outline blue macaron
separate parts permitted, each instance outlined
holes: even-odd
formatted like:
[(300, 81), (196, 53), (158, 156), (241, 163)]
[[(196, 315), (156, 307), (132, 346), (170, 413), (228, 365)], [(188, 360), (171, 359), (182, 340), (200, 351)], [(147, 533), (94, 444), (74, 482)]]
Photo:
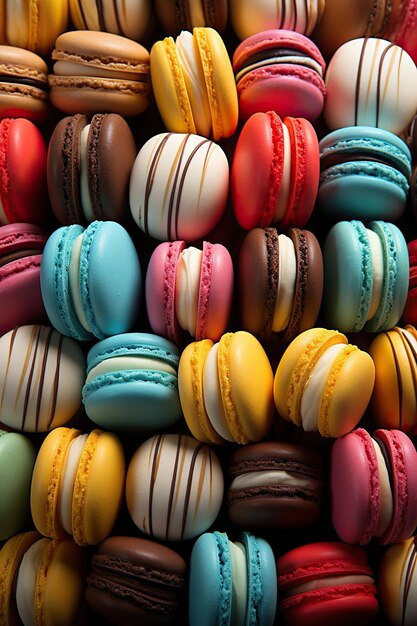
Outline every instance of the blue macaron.
[(142, 274), (138, 254), (129, 233), (118, 223), (109, 221), (105, 222), (94, 221), (86, 229), (78, 225), (58, 228), (48, 239), (42, 259), (40, 277), (42, 295), (45, 308), (51, 323), (59, 332), (79, 340), (102, 339), (109, 336), (131, 330), (138, 314), (142, 288)]
[(411, 153), (405, 142), (394, 134), (382, 129), (363, 126), (356, 126), (338, 129), (324, 137), (319, 143), (321, 172), (317, 200), (317, 207), (329, 217), (335, 221), (346, 219), (357, 219), (365, 221), (378, 220), (396, 221), (404, 211), (410, 186), (411, 170)]
[(277, 600), (277, 579), (274, 555), (268, 542), (247, 532), (241, 534), (239, 542), (231, 542), (226, 533), (216, 532), (202, 534), (193, 546), (190, 563), (189, 610), (189, 626), (228, 626), (232, 624), (239, 626), (271, 626), (274, 622)]
[(337, 222), (329, 231), (323, 245), (324, 279), (323, 311), (329, 325), (343, 332), (358, 332), (363, 329), (370, 332), (380, 332), (392, 328), (401, 318), (407, 297), (409, 276), (409, 256), (406, 242), (400, 230), (393, 224), (379, 220), (365, 225), (357, 220)]
[(179, 357), (179, 352), (175, 344), (157, 335), (145, 333), (125, 333), (104, 339), (93, 346), (87, 356), (87, 379), (82, 391), (82, 395), (87, 415), (98, 425), (109, 430), (143, 432), (156, 431), (168, 427), (178, 421), (181, 415), (181, 409), (178, 392), (178, 381), (177, 376)]

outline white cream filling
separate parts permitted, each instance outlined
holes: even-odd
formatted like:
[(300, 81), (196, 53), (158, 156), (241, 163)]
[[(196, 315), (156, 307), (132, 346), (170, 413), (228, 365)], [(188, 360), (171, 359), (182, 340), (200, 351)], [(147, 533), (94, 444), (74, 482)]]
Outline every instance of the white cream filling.
[(69, 268), (69, 281), (70, 293), (75, 313), (79, 321), (85, 330), (92, 332), (91, 328), (90, 328), (82, 306), (80, 290), (80, 256), (83, 236), (82, 232), (75, 240), (72, 247)]
[(296, 54), (279, 57), (281, 56), (272, 56), (268, 58), (254, 63), (239, 71), (236, 75), (236, 83), (245, 75), (259, 68), (267, 66), (285, 64), (302, 66), (316, 71), (321, 78), (323, 75), (323, 71), (320, 64), (312, 58), (299, 56)]
[(353, 575), (339, 576), (336, 575), (328, 577), (309, 581), (287, 590), (284, 594), (288, 597), (307, 592), (328, 587), (343, 585), (361, 584), (367, 584), (371, 585), (375, 584), (372, 577), (365, 575)]
[(97, 376), (118, 371), (129, 370), (155, 370), (165, 372), (170, 374), (173, 376), (177, 376), (177, 370), (169, 363), (157, 358), (137, 356), (121, 356), (117, 357), (111, 358), (102, 361), (90, 371), (86, 379), (86, 383)]
[(379, 236), (373, 231), (367, 228), (367, 233), (369, 241), (372, 260), (373, 276), (373, 282), (371, 300), (367, 320), (369, 320), (373, 318), (377, 311), (381, 301), (384, 272), (384, 264), (382, 243)]
[(83, 128), (81, 132), (80, 141), (80, 187), (81, 201), (84, 215), (87, 221), (90, 223), (95, 219), (92, 207), (88, 183), (88, 137), (90, 129), (90, 123)]
[(69, 535), (73, 534), (72, 523), (72, 504), (75, 480), (78, 467), (82, 452), (88, 436), (88, 434), (83, 434), (73, 439), (69, 445), (65, 462), (61, 476), (59, 491), (58, 510), (58, 519), (60, 524)]
[(282, 123), (283, 135), (283, 170), (280, 190), (277, 198), (273, 221), (277, 223), (284, 218), (287, 208), (289, 199), (291, 184), (291, 143), (288, 129), (286, 125)]
[(202, 251), (194, 247), (190, 247), (183, 250), (179, 256), (176, 266), (175, 299), (175, 314), (180, 327), (189, 332), (191, 336), (195, 337), (196, 332), (199, 292), (202, 258)]
[(183, 31), (176, 37), (176, 49), (181, 66), (189, 97), (197, 134), (205, 136), (209, 136), (211, 133), (212, 120), (204, 73), (196, 40), (192, 33), (188, 31)]
[(215, 431), (224, 439), (231, 442), (235, 441), (228, 426), (223, 404), (217, 366), (218, 350), (219, 344), (215, 343), (208, 352), (204, 365), (203, 372), (203, 391), (205, 408), (209, 419)]
[(288, 472), (284, 470), (263, 470), (259, 471), (255, 471), (239, 475), (231, 482), (229, 490), (237, 490), (255, 487), (276, 486), (286, 486), (302, 488), (322, 489), (324, 483), (318, 479), (310, 478), (296, 472)]
[(239, 542), (233, 542), (229, 541), (230, 554), (231, 558), (232, 582), (232, 599), (231, 626), (244, 626), (246, 622), (247, 598), (248, 582), (247, 573), (246, 550), (243, 544)]
[(279, 332), (283, 330), (288, 326), (295, 296), (295, 291), (297, 268), (297, 262), (295, 248), (293, 242), (288, 236), (281, 234), (278, 239), (279, 259), (279, 266), (278, 287), (272, 331)]
[(336, 344), (329, 347), (320, 357), (312, 369), (308, 380), (303, 390), (300, 407), (303, 429), (306, 431), (318, 431), (318, 420), (321, 408), (321, 400), (326, 381), (333, 363), (339, 352), (345, 348), (347, 344)]
[(144, 77), (140, 72), (128, 70), (128, 65), (126, 62), (126, 71), (119, 70), (108, 67), (96, 67), (93, 63), (85, 64), (62, 60), (57, 60), (53, 66), (53, 74), (57, 76), (72, 76), (76, 77), (87, 76), (93, 78), (104, 78), (109, 79), (137, 81)]
[(381, 537), (388, 529), (393, 516), (393, 496), (390, 485), (388, 469), (380, 448), (378, 444), (375, 440), (371, 439), (373, 445), (376, 453), (378, 465), (380, 489), (380, 502), (378, 523), (377, 528), (374, 534), (377, 537)]
[(36, 582), (44, 551), (50, 540), (46, 538), (42, 538), (31, 545), (25, 553), (23, 557), (18, 570), (16, 586), (16, 603), (19, 615), (21, 620), (25, 626), (36, 626), (35, 621), (34, 607), (35, 601)]

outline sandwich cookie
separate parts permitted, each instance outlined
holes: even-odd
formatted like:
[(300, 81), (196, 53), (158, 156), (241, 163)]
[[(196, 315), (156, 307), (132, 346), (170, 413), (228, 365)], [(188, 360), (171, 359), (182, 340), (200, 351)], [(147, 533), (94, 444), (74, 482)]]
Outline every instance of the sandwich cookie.
[(112, 0), (112, 2), (103, 2), (100, 0), (69, 0), (69, 6), (71, 18), (77, 30), (87, 30), (108, 32), (123, 36), (135, 41), (140, 41), (145, 35), (150, 24), (151, 14), (151, 5), (150, 0), (136, 0), (128, 2), (124, 0)]
[(26, 118), (35, 122), (42, 121), (46, 116), (48, 105), (48, 68), (45, 62), (41, 57), (34, 53), (19, 47), (0, 45), (0, 118)]

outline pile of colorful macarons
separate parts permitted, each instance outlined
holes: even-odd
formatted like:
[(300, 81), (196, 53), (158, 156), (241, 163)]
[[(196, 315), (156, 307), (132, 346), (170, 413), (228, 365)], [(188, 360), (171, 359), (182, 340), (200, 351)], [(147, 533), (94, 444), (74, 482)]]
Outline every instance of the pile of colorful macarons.
[(233, 626), (416, 626), (417, 616), (417, 12), (415, 0), (129, 0), (6, 0), (0, 15), (0, 626), (148, 625)]

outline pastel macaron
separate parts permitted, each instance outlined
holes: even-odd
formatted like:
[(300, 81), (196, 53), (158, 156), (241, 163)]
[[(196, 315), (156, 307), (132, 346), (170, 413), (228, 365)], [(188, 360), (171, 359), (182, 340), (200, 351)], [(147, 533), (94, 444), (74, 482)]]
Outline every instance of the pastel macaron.
[(150, 0), (137, 0), (127, 3), (122, 0), (116, 0), (111, 3), (102, 3), (98, 4), (89, 0), (68, 0), (71, 19), (77, 30), (83, 30), (102, 31), (117, 34), (136, 41), (140, 41), (146, 34), (146, 30), (150, 26), (151, 14), (151, 4)]
[(96, 113), (90, 120), (84, 115), (78, 114), (61, 119), (55, 127), (49, 142), (47, 161), (47, 179), (50, 202), (55, 215), (60, 223), (65, 225), (90, 223), (95, 220), (113, 220), (117, 222), (125, 222), (128, 211), (128, 196), (130, 175), (137, 152), (134, 138), (129, 126), (124, 118), (117, 114), (104, 114)]
[(182, 240), (189, 242), (205, 237), (217, 224), (225, 211), (229, 190), (229, 164), (225, 153), (219, 145), (204, 137), (195, 134), (175, 133), (161, 133), (150, 138), (140, 149), (131, 171), (129, 197), (130, 209), (135, 222), (144, 233), (152, 238), (164, 241)]
[(224, 483), (223, 473), (219, 460), (211, 448), (186, 435), (160, 434), (149, 438), (137, 448), (129, 463), (126, 480), (126, 501), (131, 518), (140, 531), (149, 537), (164, 541), (183, 541), (196, 537), (207, 530), (215, 521), (219, 513), (223, 499)]
[(327, 324), (343, 332), (357, 332), (363, 329), (370, 332), (380, 332), (392, 328), (401, 318), (407, 297), (409, 277), (409, 259), (406, 241), (400, 229), (393, 224), (378, 219), (365, 225), (357, 220), (337, 222), (329, 231), (323, 244), (324, 278), (323, 309)]
[(416, 604), (416, 559), (417, 555), (416, 536), (413, 536), (403, 542), (389, 547), (383, 554), (379, 567), (379, 583), (380, 603), (385, 615), (392, 626), (413, 626), (417, 609)]
[(57, 228), (48, 239), (43, 253), (40, 276), (42, 295), (45, 308), (52, 325), (61, 332), (78, 340), (88, 340), (94, 337), (102, 339), (108, 336), (129, 331), (134, 325), (139, 309), (142, 285), (142, 277), (140, 261), (134, 244), (127, 230), (118, 223), (111, 221), (94, 221), (85, 229), (79, 225), (75, 225)]
[(24, 118), (13, 119), (7, 118), (0, 121), (0, 174), (2, 183), (0, 189), (0, 224), (23, 222), (38, 224), (45, 224), (49, 218), (49, 207), (46, 183), (46, 146), (44, 138), (35, 124), (29, 120)]
[(251, 334), (245, 331), (224, 333), (217, 343), (207, 339), (188, 344), (181, 354), (178, 370), (180, 402), (185, 419), (192, 434), (200, 441), (211, 443), (235, 442), (241, 444), (257, 441), (265, 438), (271, 426), (274, 412), (273, 399), (273, 372), (268, 356), (259, 341)]
[(286, 117), (282, 119), (273, 111), (255, 113), (247, 121), (240, 132), (233, 157), (231, 172), (231, 189), (234, 212), (239, 225), (247, 230), (257, 227), (276, 225), (282, 230), (295, 226), (300, 227), (304, 226), (312, 214), (319, 184), (319, 155), (317, 135), (312, 125), (306, 119)]
[(242, 41), (233, 53), (232, 63), (236, 81), (239, 101), (239, 114), (241, 119), (246, 120), (254, 113), (261, 111), (274, 111), (282, 117), (302, 117), (312, 122), (316, 120), (322, 112), (326, 90), (324, 80), (325, 62), (319, 50), (313, 41), (304, 35), (296, 32), (277, 28), (256, 33)]
[(72, 537), (78, 545), (83, 546), (99, 544), (110, 534), (115, 523), (122, 503), (125, 474), (125, 464), (124, 451), (120, 440), (112, 433), (94, 429), (87, 435), (74, 428), (60, 427), (50, 432), (44, 440), (37, 454), (32, 478), (30, 499), (32, 519), (35, 526), (42, 535), (56, 539)]
[(141, 44), (122, 36), (107, 32), (84, 30), (76, 30), (63, 33), (57, 38), (52, 53), (53, 69), (49, 76), (50, 96), (51, 103), (62, 112), (69, 114), (83, 113), (89, 115), (96, 113), (117, 113), (126, 117), (134, 116), (143, 112), (148, 107), (149, 83), (149, 53)]
[(177, 373), (178, 369), (179, 351), (173, 343), (160, 336), (147, 333), (127, 333), (113, 336), (96, 343), (89, 351), (87, 357), (87, 376), (82, 392), (83, 400), (86, 412), (90, 419), (101, 427), (116, 431), (149, 432), (169, 427), (181, 418), (181, 407), (179, 402)]
[(185, 247), (185, 241), (163, 242), (155, 248), (148, 263), (145, 288), (148, 318), (153, 331), (179, 344), (183, 343), (185, 336), (189, 335), (198, 340), (209, 338), (216, 342), (226, 330), (231, 314), (234, 284), (233, 264), (229, 251), (221, 244), (214, 244), (204, 241), (202, 250), (193, 246)]
[(319, 209), (330, 218), (338, 221), (342, 219), (362, 219), (366, 221), (381, 219), (388, 221), (396, 221), (404, 212), (409, 194), (411, 173), (411, 153), (405, 142), (394, 134), (383, 129), (366, 126), (351, 126), (336, 130), (324, 137), (319, 143), (321, 174), (317, 202)]
[(243, 329), (252, 333), (263, 341), (268, 340), (274, 332), (282, 333), (286, 341), (290, 341), (299, 333), (314, 326), (321, 306), (323, 289), (323, 260), (320, 245), (314, 234), (310, 231), (293, 228), (284, 233), (279, 234), (275, 228), (255, 228), (246, 235), (241, 245), (238, 266), (238, 292), (240, 316)]
[(193, 133), (218, 140), (232, 135), (237, 127), (238, 117), (238, 100), (231, 62), (225, 45), (219, 33), (211, 27), (196, 26), (192, 32), (184, 30), (174, 39), (169, 37), (157, 42), (152, 46), (150, 57), (152, 87), (158, 109), (167, 130), (182, 133)]
[(71, 339), (62, 335), (50, 327), (38, 325), (18, 326), (0, 337), (0, 422), (15, 430), (29, 433), (45, 432), (67, 423), (75, 416), (81, 405), (81, 391), (85, 375), (85, 357), (79, 345)]
[[(47, 323), (47, 318), (40, 290), (40, 267), (43, 249), (48, 237), (48, 233), (38, 226), (21, 222), (0, 227), (0, 336), (17, 326), (33, 323)], [(31, 303), (28, 308), (28, 299)]]
[(185, 590), (187, 567), (185, 560), (178, 552), (163, 544), (143, 538), (128, 536), (111, 536), (103, 541), (92, 556), (87, 581), (86, 600), (97, 614), (114, 624), (124, 626), (136, 623), (146, 626), (169, 625), (178, 623), (178, 612)]
[(60, 624), (64, 626), (71, 626), (76, 623), (82, 625), (86, 622), (84, 590), (87, 567), (87, 554), (71, 540), (51, 540), (34, 531), (30, 531), (12, 536), (0, 549), (0, 605), (1, 623), (5, 626), (12, 626), (24, 624)]
[(164, 31), (168, 34), (174, 35), (184, 30), (191, 30), (195, 27), (210, 27), (221, 33), (225, 30), (227, 24), (228, 12), (228, 4), (227, 0), (199, 0), (195, 1), (189, 0), (180, 3), (170, 2), (167, 3), (166, 0), (155, 0), (155, 7), (156, 13)]
[[(248, 532), (243, 532), (238, 541), (231, 541), (226, 533), (216, 531), (201, 535), (194, 544), (191, 554), (189, 578), (189, 626), (212, 626), (232, 623), (238, 626), (273, 626), (277, 601), (277, 578), (273, 552), (269, 543), (264, 539), (253, 535)], [(210, 586), (206, 583), (210, 579)]]
[(409, 54), (399, 46), (385, 39), (375, 37), (352, 39), (339, 47), (328, 64), (325, 80), (327, 92), (324, 108), (324, 118), (329, 130), (350, 126), (370, 126), (382, 128), (398, 135), (407, 127), (416, 113), (417, 101), (417, 68)]
[(0, 62), (2, 69), (3, 80), (0, 80), (0, 118), (25, 118), (36, 122), (45, 120), (48, 109), (48, 67), (44, 59), (33, 52), (19, 47), (4, 45), (0, 45)]
[(0, 541), (7, 539), (21, 530), (30, 518), (30, 488), (36, 455), (35, 447), (28, 437), (20, 433), (0, 431), (0, 489), (2, 496), (0, 504)]
[(369, 563), (367, 553), (362, 548), (335, 541), (323, 541), (296, 547), (280, 556), (277, 560), (278, 587), (280, 592), (278, 607), (280, 616), (288, 626), (306, 626), (314, 624), (325, 626), (331, 626), (336, 623), (342, 626), (350, 626), (354, 623), (363, 626), (370, 624), (377, 615), (378, 609), (377, 590), (374, 572)]
[(340, 437), (351, 431), (362, 418), (366, 410), (372, 394), (375, 376), (375, 366), (369, 354), (349, 343), (347, 337), (338, 331), (319, 328), (313, 328), (300, 333), (287, 347), (279, 362), (274, 378), (274, 397), (277, 410), (282, 418), (302, 427), (306, 431), (319, 431), (322, 436), (331, 437)]
[(403, 431), (378, 429), (370, 435), (365, 429), (359, 428), (334, 442), (331, 452), (330, 465), (330, 481), (331, 515), (334, 528), (341, 539), (349, 543), (365, 545), (374, 537), (383, 545), (404, 541), (412, 535), (417, 525), (417, 452), (410, 438)]
[(270, 530), (302, 528), (317, 522), (321, 515), (325, 499), (323, 462), (319, 454), (312, 449), (302, 445), (276, 441), (263, 441), (241, 447), (234, 451), (228, 461), (227, 515), (230, 522), (238, 527), (247, 529)]

